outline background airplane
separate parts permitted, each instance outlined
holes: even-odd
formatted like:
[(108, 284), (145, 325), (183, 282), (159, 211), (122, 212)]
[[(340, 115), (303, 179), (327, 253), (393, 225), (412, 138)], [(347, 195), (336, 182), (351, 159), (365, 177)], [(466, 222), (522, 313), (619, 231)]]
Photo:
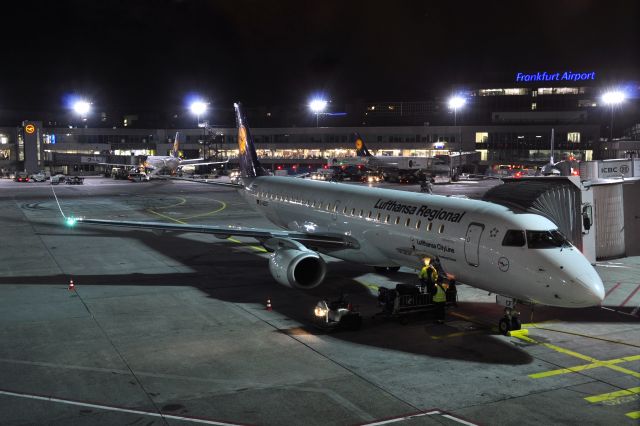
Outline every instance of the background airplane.
[(125, 167), (137, 167), (144, 170), (152, 177), (163, 174), (168, 175), (174, 175), (178, 171), (180, 167), (187, 165), (195, 166), (206, 165), (225, 164), (229, 161), (207, 161), (203, 158), (195, 159), (182, 159), (179, 154), (179, 150), (180, 140), (183, 136), (180, 132), (176, 132), (173, 146), (170, 155), (164, 156), (148, 156), (144, 162), (138, 166), (127, 164), (99, 163), (102, 165)]
[(371, 170), (382, 172), (388, 181), (394, 182), (412, 183), (429, 176), (441, 178), (445, 177), (447, 181), (450, 181), (451, 172), (450, 167), (446, 160), (442, 156), (428, 157), (382, 156), (375, 156), (368, 150), (363, 139), (358, 133), (354, 133), (352, 136), (356, 151), (357, 159), (336, 159), (332, 160), (332, 165), (362, 165)]

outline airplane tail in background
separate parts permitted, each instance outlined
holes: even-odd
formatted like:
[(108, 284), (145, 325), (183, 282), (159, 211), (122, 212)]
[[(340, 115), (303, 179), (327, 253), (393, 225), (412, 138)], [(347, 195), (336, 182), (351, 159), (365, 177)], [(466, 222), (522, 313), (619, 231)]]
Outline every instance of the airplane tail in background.
[(259, 176), (264, 176), (268, 174), (261, 165), (258, 159), (254, 144), (246, 118), (241, 109), (241, 105), (238, 103), (234, 103), (234, 108), (236, 113), (236, 117), (238, 133), (239, 160), (241, 176), (244, 178), (253, 178)]
[(369, 157), (373, 155), (369, 152), (369, 151), (365, 145), (363, 140), (357, 132), (353, 134), (353, 137), (356, 149), (356, 153), (358, 157)]
[(179, 143), (181, 136), (180, 132), (176, 132), (175, 138), (174, 141), (173, 148), (171, 152), (171, 156), (175, 158), (179, 158)]

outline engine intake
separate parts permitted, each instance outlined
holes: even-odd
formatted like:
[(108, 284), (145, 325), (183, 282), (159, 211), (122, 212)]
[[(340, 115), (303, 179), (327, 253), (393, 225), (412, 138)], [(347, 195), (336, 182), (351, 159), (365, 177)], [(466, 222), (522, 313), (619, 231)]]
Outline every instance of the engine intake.
[(316, 252), (308, 250), (303, 251), (295, 249), (277, 249), (271, 256), (269, 263), (269, 268), (272, 275), (279, 283), (289, 287), (301, 289), (310, 289), (315, 287), (322, 283), (326, 274), (326, 264), (320, 255)]

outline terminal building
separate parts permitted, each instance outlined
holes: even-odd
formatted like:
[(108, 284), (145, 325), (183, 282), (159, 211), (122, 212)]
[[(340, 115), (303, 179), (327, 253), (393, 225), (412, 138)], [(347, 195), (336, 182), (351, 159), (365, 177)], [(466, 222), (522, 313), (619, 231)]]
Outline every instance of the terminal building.
[[(517, 73), (502, 79), (503, 83), (458, 85), (448, 92), (462, 95), (468, 103), (455, 112), (448, 108), (446, 95), (422, 101), (372, 101), (330, 106), (334, 110), (344, 110), (348, 113), (314, 115), (300, 108), (260, 107), (246, 109), (259, 153), (268, 164), (296, 165), (314, 167), (330, 159), (355, 156), (352, 133), (359, 132), (374, 155), (430, 156), (452, 152), (480, 152), (480, 165), (503, 163), (540, 164), (547, 163), (551, 155), (552, 129), (555, 160), (571, 159), (586, 160), (638, 156), (640, 135), (640, 83), (626, 84), (627, 100), (615, 108), (601, 103), (601, 96), (610, 86), (596, 71), (570, 73), (563, 81), (564, 72)], [(134, 115), (123, 116), (121, 123), (105, 120), (106, 113), (97, 113), (95, 122), (89, 120), (84, 127), (62, 126), (63, 117), (34, 117), (43, 121), (23, 121), (17, 125), (0, 128), (0, 169), (33, 171), (43, 169), (68, 173), (101, 171), (100, 163), (136, 163), (146, 155), (165, 155), (170, 151), (176, 130), (187, 135), (181, 150), (186, 158), (208, 157), (229, 158), (231, 163), (237, 155), (233, 117), (228, 113), (219, 117), (229, 125), (188, 129), (188, 122), (173, 119), (161, 122)], [(156, 126), (138, 127), (136, 121)]]

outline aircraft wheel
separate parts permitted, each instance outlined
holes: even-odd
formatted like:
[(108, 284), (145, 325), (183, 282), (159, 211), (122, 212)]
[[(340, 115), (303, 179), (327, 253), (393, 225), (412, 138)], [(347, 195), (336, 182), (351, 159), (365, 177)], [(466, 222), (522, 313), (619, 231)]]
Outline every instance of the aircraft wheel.
[(504, 317), (505, 318), (500, 319), (498, 326), (500, 333), (506, 336), (507, 336), (511, 328), (510, 320), (508, 318)]
[(400, 267), (381, 267), (378, 266), (374, 267), (375, 271), (379, 273), (395, 273), (399, 271)]

